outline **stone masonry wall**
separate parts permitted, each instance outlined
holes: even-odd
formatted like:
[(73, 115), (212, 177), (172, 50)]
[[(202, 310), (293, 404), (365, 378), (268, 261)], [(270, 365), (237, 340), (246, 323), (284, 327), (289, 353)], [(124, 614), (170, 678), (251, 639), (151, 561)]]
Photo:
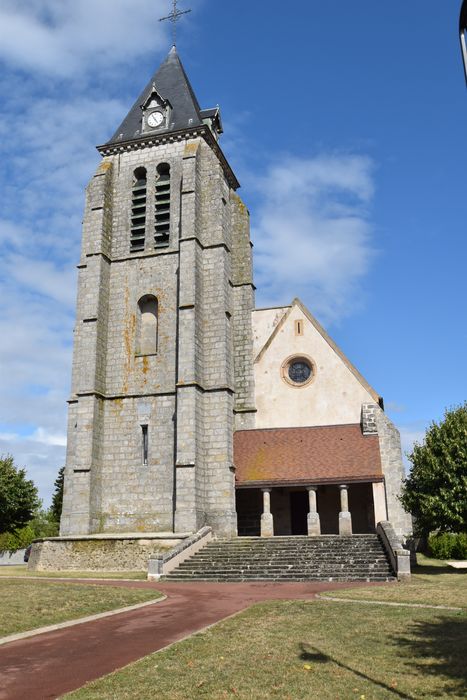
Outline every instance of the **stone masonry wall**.
[(234, 408), (236, 429), (251, 429), (255, 427), (255, 397), (253, 355), (252, 313), (255, 303), (255, 292), (253, 282), (252, 248), (250, 239), (249, 220), (249, 213), (242, 201), (235, 193), (231, 191), (230, 198), (230, 205), (232, 225), (232, 286), (233, 308), (232, 322), (233, 328), (235, 379), (235, 397)]
[(34, 543), (28, 566), (28, 571), (115, 571), (147, 571), (149, 557), (154, 554), (163, 554), (184, 540), (175, 538), (167, 539), (141, 539), (137, 538), (107, 539), (89, 539), (61, 540), (55, 538)]
[(362, 413), (367, 416), (373, 414), (375, 418), (379, 440), (382, 468), (385, 479), (385, 486), (388, 517), (396, 532), (403, 539), (412, 533), (412, 524), (410, 515), (405, 512), (399, 499), (402, 481), (405, 476), (405, 471), (403, 466), (401, 445), (399, 432), (380, 407), (375, 404), (364, 404)]

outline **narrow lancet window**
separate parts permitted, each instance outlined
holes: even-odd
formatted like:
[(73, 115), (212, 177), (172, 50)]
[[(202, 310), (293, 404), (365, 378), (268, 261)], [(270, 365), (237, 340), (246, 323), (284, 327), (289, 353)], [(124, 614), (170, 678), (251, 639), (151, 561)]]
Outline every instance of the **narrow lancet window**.
[(158, 336), (158, 301), (153, 295), (146, 295), (139, 300), (138, 305), (139, 314), (138, 333), (137, 354), (142, 355), (157, 354)]
[(131, 252), (135, 252), (144, 250), (145, 244), (146, 216), (147, 180), (147, 176), (146, 169), (141, 167), (136, 169), (134, 173), (132, 193), (131, 212), (131, 225), (130, 248)]
[(157, 177), (155, 191), (155, 231), (154, 238), (156, 247), (165, 247), (169, 245), (170, 239), (170, 211), (171, 195), (170, 166), (166, 163), (158, 164), (157, 171)]
[(148, 439), (148, 425), (141, 425), (142, 433), (142, 462), (145, 467), (148, 463), (148, 450), (149, 446)]

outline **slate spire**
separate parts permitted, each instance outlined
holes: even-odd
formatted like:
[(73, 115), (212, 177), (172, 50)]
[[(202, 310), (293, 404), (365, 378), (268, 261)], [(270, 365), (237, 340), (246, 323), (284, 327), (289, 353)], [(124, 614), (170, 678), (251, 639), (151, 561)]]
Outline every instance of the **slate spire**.
[(165, 60), (153, 76), (127, 115), (110, 140), (107, 144), (136, 140), (148, 135), (148, 129), (144, 122), (143, 113), (143, 108), (154, 91), (168, 105), (167, 117), (163, 124), (153, 131), (158, 134), (173, 132), (202, 125), (206, 114), (203, 114), (180, 59), (175, 46), (173, 46)]

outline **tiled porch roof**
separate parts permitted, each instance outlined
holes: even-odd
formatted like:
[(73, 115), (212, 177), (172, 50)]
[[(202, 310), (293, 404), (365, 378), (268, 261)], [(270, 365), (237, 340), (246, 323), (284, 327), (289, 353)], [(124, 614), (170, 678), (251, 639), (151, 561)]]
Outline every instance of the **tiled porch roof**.
[(236, 468), (236, 486), (264, 485), (273, 483), (284, 484), (349, 482), (370, 480), (379, 481), (383, 476), (381, 466), (378, 435), (363, 435), (359, 424), (312, 427), (261, 429), (238, 431), (234, 433), (234, 464)]

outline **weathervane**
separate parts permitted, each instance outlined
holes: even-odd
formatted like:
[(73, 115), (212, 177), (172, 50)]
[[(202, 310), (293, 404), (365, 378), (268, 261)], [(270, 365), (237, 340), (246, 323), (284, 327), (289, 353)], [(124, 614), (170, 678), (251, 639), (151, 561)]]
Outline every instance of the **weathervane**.
[(182, 11), (177, 8), (177, 4), (178, 0), (173, 0), (173, 8), (172, 13), (165, 17), (159, 19), (159, 21), (163, 21), (168, 20), (172, 23), (173, 29), (172, 27), (173, 37), (173, 44), (175, 47), (176, 43), (177, 23), (180, 19), (181, 16), (190, 12), (191, 12), (191, 9), (186, 10)]

